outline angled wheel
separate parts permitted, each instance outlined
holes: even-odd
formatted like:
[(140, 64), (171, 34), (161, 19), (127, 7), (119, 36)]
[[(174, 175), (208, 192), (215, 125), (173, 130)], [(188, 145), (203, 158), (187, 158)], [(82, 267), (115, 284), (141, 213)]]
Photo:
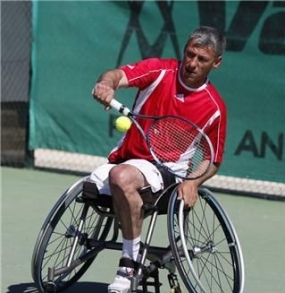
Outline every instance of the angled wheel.
[[(32, 275), (36, 285), (40, 292), (49, 292), (50, 288), (48, 277), (49, 268), (59, 270), (70, 265), (70, 263), (83, 258), (86, 253), (90, 251), (83, 243), (84, 238), (89, 238), (97, 240), (105, 240), (108, 235), (113, 219), (109, 217), (105, 217), (100, 215), (88, 204), (77, 202), (77, 198), (81, 195), (84, 178), (77, 182), (62, 195), (53, 208), (46, 219), (40, 231), (34, 248), (32, 260)], [(60, 274), (55, 277), (52, 285), (58, 292), (70, 286), (78, 280), (85, 272), (93, 262), (97, 254), (88, 258), (75, 267), (69, 270), (65, 270)]]
[(194, 207), (190, 209), (185, 209), (183, 201), (178, 201), (176, 191), (174, 190), (169, 204), (168, 213), (168, 234), (176, 265), (179, 272), (180, 276), (189, 292), (194, 293), (242, 293), (244, 286), (244, 266), (242, 253), (239, 241), (233, 225), (229, 217), (210, 191), (201, 187), (199, 190), (199, 197)]

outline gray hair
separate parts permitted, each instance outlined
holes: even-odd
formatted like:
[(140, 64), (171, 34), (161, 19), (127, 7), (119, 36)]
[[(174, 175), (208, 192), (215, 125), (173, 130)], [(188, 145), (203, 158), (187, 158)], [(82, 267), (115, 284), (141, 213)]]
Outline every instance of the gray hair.
[(211, 47), (215, 50), (216, 56), (221, 56), (225, 50), (226, 48), (226, 39), (224, 35), (217, 29), (212, 27), (205, 26), (201, 26), (201, 27), (193, 31), (187, 41), (186, 46), (192, 41), (194, 40), (196, 45), (204, 47)]

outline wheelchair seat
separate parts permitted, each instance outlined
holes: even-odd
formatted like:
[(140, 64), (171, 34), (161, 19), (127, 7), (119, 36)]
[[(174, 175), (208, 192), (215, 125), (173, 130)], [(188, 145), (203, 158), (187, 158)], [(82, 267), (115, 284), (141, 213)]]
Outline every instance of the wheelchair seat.
[[(147, 186), (141, 189), (139, 193), (142, 199), (143, 203), (143, 208), (145, 213), (145, 217), (151, 214), (152, 211), (157, 210), (159, 215), (163, 214), (167, 214), (167, 211), (169, 199), (173, 190), (178, 184), (174, 182), (163, 190), (153, 193), (150, 186)], [(100, 194), (96, 185), (93, 181), (88, 178), (83, 181), (83, 186), (82, 195), (76, 200), (79, 202), (88, 202), (92, 205), (97, 209), (106, 215), (112, 216), (114, 212), (113, 209), (112, 196), (105, 194)]]

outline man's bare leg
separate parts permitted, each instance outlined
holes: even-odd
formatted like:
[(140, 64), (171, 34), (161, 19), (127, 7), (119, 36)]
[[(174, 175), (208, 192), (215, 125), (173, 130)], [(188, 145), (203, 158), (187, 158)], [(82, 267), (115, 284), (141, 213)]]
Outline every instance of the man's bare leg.
[(108, 293), (128, 293), (130, 286), (130, 280), (128, 277), (132, 276), (134, 272), (134, 261), (137, 261), (140, 243), (140, 235), (142, 230), (143, 218), (143, 210), (142, 208), (143, 202), (138, 191), (142, 189), (146, 184), (144, 176), (136, 167), (126, 164), (122, 164), (112, 168), (109, 174), (109, 183), (113, 199), (114, 208), (116, 216), (121, 225), (121, 227), (123, 238), (123, 246), (122, 257), (120, 260), (119, 267), (114, 282), (108, 286)]

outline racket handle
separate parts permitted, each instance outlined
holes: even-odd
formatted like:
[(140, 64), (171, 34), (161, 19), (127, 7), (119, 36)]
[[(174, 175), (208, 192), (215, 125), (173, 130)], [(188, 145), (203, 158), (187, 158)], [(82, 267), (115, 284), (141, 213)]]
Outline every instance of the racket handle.
[(111, 99), (110, 106), (115, 109), (119, 112), (126, 116), (130, 113), (130, 109), (129, 109), (124, 105), (118, 101), (114, 99), (112, 101)]

